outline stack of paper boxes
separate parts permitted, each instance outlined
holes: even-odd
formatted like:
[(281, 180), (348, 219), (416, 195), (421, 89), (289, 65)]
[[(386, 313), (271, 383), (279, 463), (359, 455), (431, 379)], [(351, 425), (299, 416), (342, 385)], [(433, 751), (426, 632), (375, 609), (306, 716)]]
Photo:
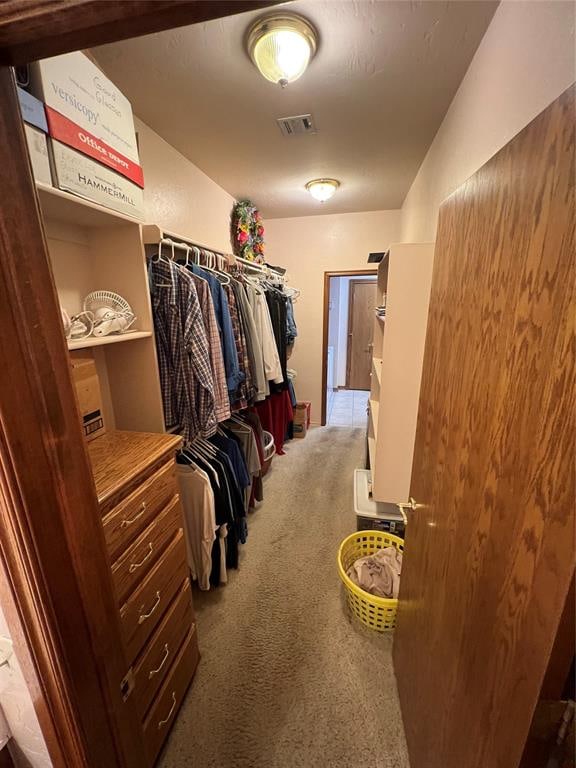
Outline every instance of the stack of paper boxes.
[(137, 218), (142, 218), (144, 210), (143, 195), (144, 179), (139, 157), (131, 105), (117, 87), (82, 53), (76, 52), (40, 61), (33, 65), (31, 73), (33, 93), (44, 102), (49, 139), (49, 151), (54, 185), (60, 188)]
[(35, 179), (45, 184), (51, 185), (51, 173), (46, 134), (48, 130), (44, 106), (39, 100), (19, 87), (18, 94), (21, 114), (23, 119), (30, 159)]

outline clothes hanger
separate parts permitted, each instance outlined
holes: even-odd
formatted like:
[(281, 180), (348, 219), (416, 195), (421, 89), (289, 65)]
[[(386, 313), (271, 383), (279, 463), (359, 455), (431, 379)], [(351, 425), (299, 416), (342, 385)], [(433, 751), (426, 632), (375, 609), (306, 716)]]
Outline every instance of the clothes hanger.
[[(170, 260), (162, 255), (162, 244), (166, 245), (167, 241), (163, 238), (159, 242), (158, 250), (158, 254), (156, 259), (152, 257), (151, 261), (155, 263), (162, 261), (170, 265)], [(170, 283), (154, 283), (155, 287), (172, 288), (174, 287), (172, 280)]]
[[(202, 267), (215, 275), (220, 282), (226, 285), (230, 284), (231, 280), (229, 276), (223, 273), (218, 271), (212, 267), (208, 265)], [(202, 250), (201, 252), (206, 260), (210, 264), (216, 264), (216, 256), (212, 251)]]

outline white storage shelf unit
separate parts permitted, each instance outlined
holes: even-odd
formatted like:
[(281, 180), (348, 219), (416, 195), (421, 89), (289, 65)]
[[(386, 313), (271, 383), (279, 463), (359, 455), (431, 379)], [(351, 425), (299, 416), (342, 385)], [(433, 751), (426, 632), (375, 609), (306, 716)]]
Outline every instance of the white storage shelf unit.
[(372, 367), (368, 443), (372, 476), (372, 494), (376, 501), (394, 503), (408, 501), (409, 496), (419, 396), (433, 264), (433, 243), (393, 245), (378, 267), (377, 292), (377, 304), (386, 303), (386, 313), (384, 318), (376, 316), (374, 323), (374, 355)]
[(155, 432), (164, 432), (163, 410), (158, 374), (149, 291), (140, 223), (134, 219), (65, 192), (37, 184), (53, 274), (61, 306), (71, 315), (81, 311), (84, 297), (93, 290), (110, 290), (123, 296), (130, 304), (137, 318), (131, 333), (67, 343), (70, 349), (92, 347), (96, 361), (102, 394), (102, 404), (107, 428)]

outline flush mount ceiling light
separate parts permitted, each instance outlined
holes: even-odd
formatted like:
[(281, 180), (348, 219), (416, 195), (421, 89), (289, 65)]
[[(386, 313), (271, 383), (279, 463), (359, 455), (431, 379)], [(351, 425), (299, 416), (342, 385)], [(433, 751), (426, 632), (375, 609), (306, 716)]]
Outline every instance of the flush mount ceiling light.
[(262, 75), (270, 81), (279, 84), (283, 87), (301, 77), (317, 50), (318, 38), (315, 28), (304, 18), (296, 14), (278, 13), (258, 19), (247, 32), (247, 48), (251, 59)]
[(307, 190), (314, 198), (322, 203), (328, 200), (333, 196), (340, 185), (339, 181), (335, 179), (325, 178), (313, 180), (305, 185)]

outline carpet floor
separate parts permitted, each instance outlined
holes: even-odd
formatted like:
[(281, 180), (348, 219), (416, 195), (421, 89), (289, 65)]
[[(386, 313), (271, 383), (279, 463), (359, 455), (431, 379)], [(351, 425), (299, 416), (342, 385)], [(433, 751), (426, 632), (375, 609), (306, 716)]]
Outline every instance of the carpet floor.
[(328, 427), (311, 430), (305, 439), (288, 443), (285, 456), (275, 458), (265, 482), (265, 501), (249, 518), (249, 539), (242, 552), (239, 571), (231, 573), (228, 585), (217, 590), (194, 593), (201, 658), (196, 675), (159, 763), (160, 768), (409, 768), (391, 656), (391, 636), (366, 631), (348, 616), (336, 567), (338, 543), (356, 528), (353, 504), (353, 469), (363, 465), (363, 429)]

